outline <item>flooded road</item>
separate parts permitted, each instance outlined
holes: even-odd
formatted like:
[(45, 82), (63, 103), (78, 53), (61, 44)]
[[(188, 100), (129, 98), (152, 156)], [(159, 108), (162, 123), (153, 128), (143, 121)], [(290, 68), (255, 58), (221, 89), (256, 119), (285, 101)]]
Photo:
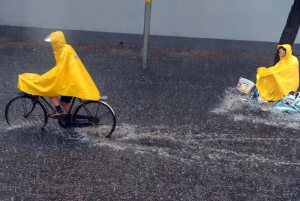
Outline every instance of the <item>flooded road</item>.
[(47, 44), (30, 41), (13, 41), (6, 39), (0, 39), (1, 92), (0, 117), (1, 122), (0, 141), (0, 200), (297, 200), (300, 196), (300, 157), (299, 116), (289, 116), (272, 113), (260, 113), (239, 103), (241, 96), (234, 93), (234, 86), (240, 76), (252, 78), (257, 66), (270, 64), (273, 58), (249, 54), (229, 54), (222, 52), (197, 51), (193, 52), (173, 51), (154, 49), (150, 51), (149, 69), (141, 70), (141, 56), (139, 50), (132, 48), (108, 47), (86, 44), (73, 44), (74, 48), (92, 76), (102, 95), (109, 96), (107, 101), (114, 109), (117, 116), (117, 127), (110, 140), (87, 134), (86, 129), (64, 129), (59, 127), (56, 121), (51, 120), (45, 130), (7, 127), (4, 117), (4, 110), (7, 102), (17, 95), (17, 75), (26, 72), (44, 73), (54, 65), (52, 50)]

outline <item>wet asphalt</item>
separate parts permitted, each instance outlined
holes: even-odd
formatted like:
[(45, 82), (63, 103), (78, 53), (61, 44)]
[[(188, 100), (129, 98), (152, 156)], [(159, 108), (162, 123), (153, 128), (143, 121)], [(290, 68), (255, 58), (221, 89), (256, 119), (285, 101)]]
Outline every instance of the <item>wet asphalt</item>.
[[(142, 70), (141, 49), (121, 46), (104, 46), (93, 44), (72, 44), (103, 95), (109, 96), (107, 101), (117, 114), (117, 127), (111, 139), (104, 139), (97, 136), (89, 136), (84, 129), (60, 129), (56, 121), (51, 120), (44, 131), (37, 129), (11, 128), (5, 123), (4, 113), (5, 107), (9, 100), (17, 95), (17, 75), (26, 72), (43, 73), (55, 65), (51, 47), (42, 42), (1, 38), (0, 43), (0, 90), (1, 96), (0, 101), (0, 200), (298, 200), (300, 196), (300, 165), (298, 116), (274, 118), (268, 114), (242, 110), (232, 111), (224, 106), (230, 98), (227, 91), (233, 89), (240, 76), (254, 80), (257, 66), (272, 65), (273, 55), (208, 51), (183, 51), (172, 49), (150, 49), (148, 68)], [(218, 112), (218, 108), (225, 109), (225, 112)]]

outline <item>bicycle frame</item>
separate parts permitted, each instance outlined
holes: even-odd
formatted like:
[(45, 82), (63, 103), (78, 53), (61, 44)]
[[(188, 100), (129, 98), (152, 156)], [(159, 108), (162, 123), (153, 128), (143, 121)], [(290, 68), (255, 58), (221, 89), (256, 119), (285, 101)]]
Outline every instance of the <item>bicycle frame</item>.
[[(37, 99), (44, 105), (46, 109), (49, 108), (53, 111), (51, 112), (56, 112), (56, 110), (52, 105), (52, 104), (48, 102), (45, 98), (45, 97), (40, 96), (39, 95)], [(69, 114), (71, 115), (71, 112), (75, 102), (76, 97), (75, 99), (75, 96), (72, 100), (70, 108), (68, 112), (66, 113)], [(81, 104), (83, 101), (79, 98), (77, 98)], [(49, 117), (49, 112), (48, 115)], [(47, 111), (48, 113), (48, 110)]]
[[(32, 98), (36, 101), (39, 101), (44, 108), (46, 109), (47, 113), (47, 117), (50, 118), (55, 118), (50, 116), (49, 109), (54, 113), (56, 112), (56, 110), (52, 104), (48, 101), (47, 101), (45, 97), (41, 96), (36, 96), (24, 93), (22, 93), (22, 96), (27, 96)], [(71, 121), (66, 123), (74, 124), (74, 125), (79, 123), (73, 123), (73, 117), (72, 119), (73, 114), (71, 114), (71, 112), (74, 106), (75, 100), (78, 99), (80, 103), (78, 104), (74, 110), (74, 111), (85, 101), (82, 101), (82, 99), (74, 97), (71, 102), (70, 108), (66, 115), (71, 115)], [(35, 103), (29, 113), (26, 115), (28, 115), (34, 110), (35, 106)], [(88, 110), (86, 110), (89, 115), (92, 116)], [(83, 106), (85, 109), (84, 105)]]
[[(44, 107), (46, 104), (46, 109), (49, 108), (54, 112), (56, 112), (56, 110), (51, 103), (48, 103), (50, 102), (46, 100), (45, 97), (39, 96), (38, 99), (40, 102), (44, 103)], [(77, 107), (81, 105), (84, 101), (81, 100), (83, 99), (73, 97), (73, 99), (72, 99), (69, 111), (67, 111), (67, 114), (72, 115), (71, 112), (74, 106), (75, 100), (78, 99), (80, 103), (77, 105), (74, 111), (75, 111)], [(49, 113), (48, 113), (48, 117), (50, 116)], [(48, 112), (48, 110), (46, 111)]]
[[(84, 106), (84, 102), (82, 99), (74, 97), (71, 102), (70, 108), (67, 114), (62, 115), (58, 117), (58, 122), (60, 126), (64, 127), (73, 126), (86, 127), (91, 125), (91, 122), (96, 122), (99, 120), (94, 118), (93, 117), (93, 116), (88, 109)], [(73, 120), (73, 115), (71, 112), (74, 106), (76, 98), (77, 99), (78, 99), (80, 103), (75, 107), (74, 111), (76, 111), (78, 107), (82, 105), (85, 110), (87, 114), (86, 116), (81, 116), (81, 120), (83, 121), (75, 122)], [(45, 97), (40, 96), (39, 95), (38, 100), (45, 106), (47, 113), (48, 111), (47, 107), (51, 109), (54, 112), (56, 112), (55, 108), (45, 99)], [(70, 119), (68, 120), (67, 120), (64, 118), (68, 115), (70, 115)], [(51, 118), (52, 118), (48, 112), (47, 116)]]

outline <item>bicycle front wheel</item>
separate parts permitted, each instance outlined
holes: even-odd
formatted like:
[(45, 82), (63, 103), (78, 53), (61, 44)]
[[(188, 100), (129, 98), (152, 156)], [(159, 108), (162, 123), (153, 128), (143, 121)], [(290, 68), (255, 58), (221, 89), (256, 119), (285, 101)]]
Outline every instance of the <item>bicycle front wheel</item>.
[(5, 111), (5, 117), (8, 124), (13, 127), (25, 127), (44, 128), (47, 122), (47, 113), (45, 108), (40, 102), (33, 98), (25, 96), (20, 96), (11, 100), (7, 105)]
[(88, 134), (94, 134), (107, 137), (110, 137), (114, 130), (116, 125), (116, 119), (114, 111), (112, 109), (107, 103), (95, 101), (87, 101), (89, 102), (84, 103), (77, 107), (77, 108), (74, 113), (73, 118), (73, 123), (78, 127), (87, 127), (88, 129)]

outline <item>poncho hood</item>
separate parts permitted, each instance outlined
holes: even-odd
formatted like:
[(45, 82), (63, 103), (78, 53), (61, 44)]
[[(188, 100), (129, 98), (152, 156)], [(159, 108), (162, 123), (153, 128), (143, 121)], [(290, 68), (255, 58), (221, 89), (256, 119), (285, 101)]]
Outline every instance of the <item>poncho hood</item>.
[(54, 51), (54, 52), (58, 52), (66, 43), (65, 37), (63, 33), (64, 32), (58, 31), (51, 33), (50, 36), (50, 40), (52, 47)]
[(278, 45), (277, 48), (280, 49), (282, 47), (286, 49), (286, 53), (284, 57), (282, 57), (284, 58), (280, 57), (280, 60), (288, 60), (292, 55), (292, 49), (290, 45), (288, 44), (284, 44), (282, 45)]

